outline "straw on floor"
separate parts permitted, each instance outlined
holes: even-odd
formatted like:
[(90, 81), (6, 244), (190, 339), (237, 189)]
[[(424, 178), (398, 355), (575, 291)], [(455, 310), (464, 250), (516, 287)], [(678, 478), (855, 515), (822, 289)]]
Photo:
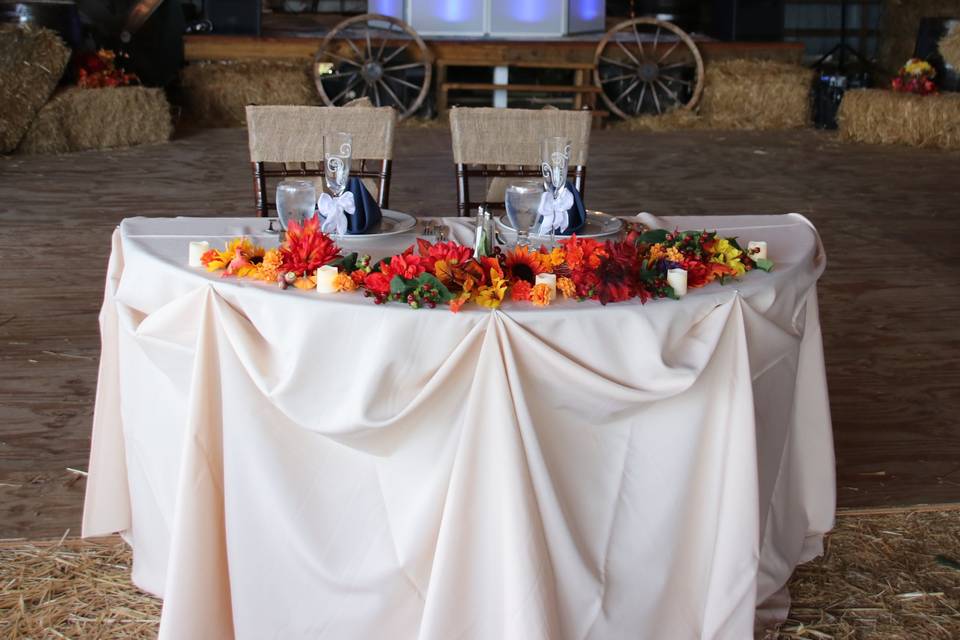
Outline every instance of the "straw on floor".
[[(960, 638), (960, 504), (928, 511), (916, 510), (892, 513), (840, 515), (835, 531), (829, 536), (824, 556), (799, 568), (789, 586), (794, 600), (788, 622), (781, 628), (778, 638), (793, 640), (928, 638)], [(73, 539), (48, 542), (0, 541), (0, 638), (155, 638), (159, 622), (160, 600), (141, 592), (129, 582), (130, 552), (118, 538), (89, 542)]]

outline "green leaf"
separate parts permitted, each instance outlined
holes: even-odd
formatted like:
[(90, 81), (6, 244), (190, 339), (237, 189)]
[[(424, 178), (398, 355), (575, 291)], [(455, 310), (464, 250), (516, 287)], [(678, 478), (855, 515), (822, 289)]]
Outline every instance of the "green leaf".
[(348, 274), (353, 272), (356, 268), (356, 264), (358, 259), (358, 252), (354, 252), (337, 258), (329, 264), (339, 267)]
[(418, 277), (415, 281), (419, 287), (425, 284), (429, 284), (438, 291), (440, 298), (439, 302), (446, 304), (455, 297), (444, 284), (437, 278), (433, 275), (425, 272)]
[(768, 259), (756, 259), (754, 261), (758, 269), (768, 272), (772, 271), (774, 267), (774, 263)]
[(671, 298), (675, 300), (680, 300), (679, 296), (675, 292), (672, 286), (666, 283), (663, 288), (663, 292), (665, 296)]
[(390, 282), (390, 294), (397, 295), (406, 298), (409, 293), (413, 291), (417, 284), (415, 280), (408, 280), (399, 275), (394, 275)]
[(654, 229), (645, 232), (640, 235), (637, 242), (648, 244), (664, 243), (669, 232), (665, 229)]

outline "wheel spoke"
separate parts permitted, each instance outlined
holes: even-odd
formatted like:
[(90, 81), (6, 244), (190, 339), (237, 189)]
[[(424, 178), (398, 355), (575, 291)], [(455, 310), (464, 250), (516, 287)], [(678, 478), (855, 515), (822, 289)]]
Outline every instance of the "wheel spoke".
[(670, 54), (678, 47), (681, 42), (682, 41), (678, 39), (667, 51), (666, 53), (657, 60), (657, 64), (659, 64), (669, 57)]
[(379, 61), (382, 56), (386, 46), (387, 41), (386, 38), (382, 38), (377, 53), (374, 59)]
[(676, 104), (680, 104), (681, 101), (675, 92), (674, 92), (665, 84), (661, 80), (657, 79), (656, 81), (657, 85), (663, 89), (670, 97)]
[(403, 85), (408, 87), (416, 91), (420, 91), (422, 87), (416, 85), (407, 81), (388, 74), (384, 74), (383, 78), (386, 80), (392, 80)]
[(693, 65), (693, 63), (689, 61), (680, 62), (662, 66), (660, 68), (661, 71), (664, 70), (676, 68), (681, 67), (688, 67)]
[(627, 64), (611, 58), (600, 56), (599, 59), (603, 61), (635, 72), (636, 68), (631, 66)]
[(368, 60), (373, 60), (373, 49), (371, 40), (369, 26), (365, 31), (365, 42), (368, 58)]
[(656, 49), (658, 44), (659, 38), (661, 31), (661, 27), (658, 25), (656, 30), (653, 44), (652, 49), (653, 55), (655, 55)]
[(601, 80), (601, 84), (607, 83), (628, 78), (634, 77), (635, 75), (633, 72), (628, 74), (624, 74), (617, 76), (607, 78)]
[(381, 85), (391, 98), (397, 105), (401, 111), (405, 111), (405, 107), (397, 95), (390, 88), (386, 83), (381, 80), (376, 81)]
[(662, 111), (658, 97), (655, 88), (651, 86), (651, 93), (654, 100), (655, 105), (658, 115), (662, 115)]
[(647, 88), (647, 83), (644, 83), (639, 97), (637, 108), (635, 111), (635, 114), (638, 114), (642, 108), (643, 100), (645, 96)]
[(388, 67), (384, 67), (382, 71), (395, 71), (414, 68), (420, 67), (424, 67), (426, 65), (421, 62), (414, 62)]
[(614, 104), (618, 102), (635, 88), (640, 81), (639, 79), (635, 79), (614, 101)]
[(646, 60), (645, 52), (641, 41), (639, 31), (635, 23), (632, 27), (633, 34), (639, 50), (642, 59)]
[(371, 87), (374, 96), (374, 100), (377, 107), (381, 107), (381, 101), (380, 94), (378, 89), (377, 84), (372, 84)]
[(333, 104), (336, 104), (339, 99), (347, 94), (359, 80), (359, 75), (354, 80), (350, 81), (342, 91), (329, 101)]
[(661, 74), (661, 77), (665, 78), (667, 82), (675, 82), (679, 83), (688, 87), (691, 86), (691, 82), (669, 75), (665, 74)]
[(319, 77), (321, 81), (329, 80), (346, 77), (351, 77), (356, 76), (357, 72), (339, 72), (337, 73), (320, 75)]
[(615, 40), (615, 42), (624, 53), (639, 67), (641, 63), (639, 61), (619, 40)]
[(362, 67), (362, 65), (351, 58), (346, 57), (331, 51), (326, 51), (322, 53), (322, 54), (336, 59), (353, 66), (358, 67)]
[(382, 64), (385, 65), (407, 48), (408, 48), (410, 43), (408, 42), (401, 47), (395, 50), (385, 58), (383, 59)]
[(362, 61), (364, 58), (363, 54), (357, 46), (353, 42), (351, 38), (345, 38), (345, 40), (350, 47), (356, 55), (357, 59)]

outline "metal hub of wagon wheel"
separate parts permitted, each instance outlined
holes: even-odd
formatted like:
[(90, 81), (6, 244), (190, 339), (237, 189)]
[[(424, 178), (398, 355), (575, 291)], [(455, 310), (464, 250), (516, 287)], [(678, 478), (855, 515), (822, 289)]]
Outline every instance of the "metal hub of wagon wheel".
[(644, 114), (660, 115), (675, 108), (693, 109), (698, 102), (703, 89), (703, 62), (696, 44), (683, 30), (671, 23), (651, 18), (637, 18), (620, 23), (607, 32), (598, 45), (595, 55), (594, 82), (601, 90), (601, 97), (611, 112), (623, 118)]
[(391, 17), (375, 14), (363, 14), (340, 22), (327, 34), (315, 56), (314, 79), (321, 99), (329, 106), (340, 106), (356, 98), (367, 97), (377, 106), (391, 106), (397, 109), (400, 118), (406, 118), (420, 108), (429, 90), (432, 70), (432, 55), (424, 42), (408, 24)]

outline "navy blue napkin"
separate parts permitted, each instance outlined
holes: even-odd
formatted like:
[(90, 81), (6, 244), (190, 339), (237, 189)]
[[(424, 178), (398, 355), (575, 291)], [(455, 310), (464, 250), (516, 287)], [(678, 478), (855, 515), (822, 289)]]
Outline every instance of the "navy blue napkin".
[(353, 193), (356, 210), (353, 215), (347, 215), (348, 225), (347, 234), (363, 234), (375, 231), (380, 225), (382, 216), (381, 211), (376, 201), (369, 192), (360, 178), (352, 176), (348, 181), (347, 190)]
[(582, 231), (586, 225), (586, 211), (581, 197), (579, 193), (569, 180), (566, 183), (566, 188), (572, 193), (574, 204), (568, 211), (568, 226), (564, 229), (557, 232), (557, 235), (569, 235)]

